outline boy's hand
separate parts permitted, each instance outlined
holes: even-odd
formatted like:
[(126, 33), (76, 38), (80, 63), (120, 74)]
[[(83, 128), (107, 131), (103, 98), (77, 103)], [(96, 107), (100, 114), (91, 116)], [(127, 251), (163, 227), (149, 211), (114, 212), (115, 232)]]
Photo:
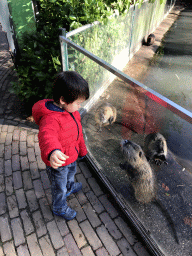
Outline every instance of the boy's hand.
[(55, 150), (50, 156), (50, 163), (52, 168), (57, 169), (57, 168), (62, 166), (65, 162), (66, 159), (70, 157), (66, 155), (59, 150)]

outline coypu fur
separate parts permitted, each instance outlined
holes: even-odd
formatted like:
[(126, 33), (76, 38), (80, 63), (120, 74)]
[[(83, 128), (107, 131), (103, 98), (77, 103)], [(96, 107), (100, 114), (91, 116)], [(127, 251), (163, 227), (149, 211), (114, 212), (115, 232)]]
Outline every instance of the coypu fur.
[(130, 179), (130, 181), (134, 189), (135, 195), (135, 197), (139, 202), (144, 203), (148, 203), (152, 201), (155, 197), (156, 195), (156, 186), (155, 177), (153, 171), (150, 166), (141, 147), (135, 143), (128, 140), (123, 140), (121, 143), (122, 150), (124, 155), (126, 159), (125, 163), (120, 165), (121, 168), (127, 171)]
[(120, 164), (120, 167), (128, 173), (130, 181), (134, 190), (136, 200), (142, 203), (146, 204), (152, 202), (156, 204), (161, 210), (163, 215), (167, 218), (168, 224), (170, 225), (174, 238), (179, 245), (179, 242), (177, 234), (174, 223), (169, 213), (165, 207), (162, 203), (157, 197), (157, 190), (156, 179), (154, 174), (147, 160), (141, 147), (137, 144), (131, 141), (127, 140), (122, 140), (121, 143), (122, 150), (126, 160), (125, 164)]

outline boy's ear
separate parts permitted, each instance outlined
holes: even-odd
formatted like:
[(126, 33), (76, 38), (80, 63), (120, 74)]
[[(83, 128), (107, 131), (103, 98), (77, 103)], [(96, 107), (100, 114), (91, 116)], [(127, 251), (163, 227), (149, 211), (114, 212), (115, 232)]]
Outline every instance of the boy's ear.
[(66, 104), (66, 101), (65, 103), (64, 99), (62, 95), (60, 98), (60, 104)]

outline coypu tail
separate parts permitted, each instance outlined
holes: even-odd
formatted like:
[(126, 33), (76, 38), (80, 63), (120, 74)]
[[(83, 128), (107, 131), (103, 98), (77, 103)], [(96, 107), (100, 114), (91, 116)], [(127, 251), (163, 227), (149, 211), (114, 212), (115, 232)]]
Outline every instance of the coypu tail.
[(157, 199), (153, 201), (161, 210), (162, 213), (167, 220), (171, 228), (173, 235), (174, 238), (178, 245), (179, 243), (180, 245), (179, 240), (177, 234), (177, 232), (175, 228), (175, 225), (168, 211), (164, 205), (163, 205), (159, 199)]

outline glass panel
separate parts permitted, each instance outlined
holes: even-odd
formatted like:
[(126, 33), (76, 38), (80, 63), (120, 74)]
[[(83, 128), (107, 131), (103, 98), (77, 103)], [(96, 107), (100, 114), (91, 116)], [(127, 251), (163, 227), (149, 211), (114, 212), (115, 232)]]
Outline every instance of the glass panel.
[(85, 30), (68, 38), (71, 40), (97, 56), (103, 59), (109, 63), (118, 66), (122, 66), (122, 59), (125, 65), (127, 63), (129, 50), (130, 40), (131, 33), (130, 32), (132, 16), (132, 7), (130, 11), (127, 15), (121, 17), (117, 16), (111, 17), (110, 21), (106, 24), (102, 25), (102, 24), (92, 26), (92, 27)]
[(95, 25), (87, 29), (69, 37), (69, 39), (99, 57), (121, 70), (123, 69), (125, 65), (128, 61), (131, 54), (137, 51), (140, 46), (142, 41), (144, 37), (154, 31), (154, 30), (159, 24), (170, 6), (169, 4), (165, 4), (166, 0), (161, 5), (159, 0), (154, 2), (155, 3), (144, 2), (140, 8), (138, 8), (138, 3), (135, 7), (131, 6), (128, 13), (123, 16), (118, 16), (116, 15), (110, 18), (110, 19), (107, 23)]
[(99, 90), (104, 90), (110, 83), (114, 78), (114, 74), (113, 76), (110, 72), (108, 72), (103, 68), (87, 57), (73, 48), (68, 46), (68, 52), (69, 56), (68, 61), (69, 70), (74, 70), (81, 74), (88, 82), (90, 87), (90, 101), (94, 95), (95, 98), (95, 93), (99, 93), (100, 94)]
[[(125, 16), (113, 16), (108, 23), (104, 24), (95, 25), (87, 29), (69, 37), (73, 42), (87, 50), (120, 70), (123, 70), (132, 55), (138, 50), (141, 45), (141, 42), (145, 35), (150, 34), (163, 17), (164, 13), (165, 4), (160, 5), (160, 1), (155, 1), (154, 5), (145, 1), (140, 9), (137, 4), (134, 11), (133, 5)], [(97, 65), (82, 54), (76, 51), (72, 48), (68, 46), (68, 70), (79, 70), (82, 75), (87, 78), (91, 86), (91, 95), (94, 95), (96, 91), (104, 89), (110, 82), (113, 77), (107, 73)], [(97, 79), (95, 82), (95, 75)]]
[[(87, 28), (87, 29), (69, 37), (70, 40), (104, 60), (121, 70), (123, 69), (129, 60), (130, 56), (138, 50), (145, 35), (150, 34), (160, 22), (164, 16), (165, 4), (166, 3), (160, 4), (160, 1), (155, 1), (155, 3), (144, 2), (139, 9), (137, 4), (135, 8), (131, 6), (128, 13), (123, 16), (118, 16), (116, 15), (110, 18), (108, 22), (104, 24), (100, 24)], [(73, 58), (73, 52), (69, 51), (69, 58)], [(70, 66), (69, 65), (69, 69), (74, 67)], [(74, 63), (74, 65), (78, 65), (78, 63)], [(71, 59), (70, 63), (73, 61)]]
[(166, 4), (165, 13), (169, 11), (169, 10), (173, 5), (174, 4), (174, 0), (167, 0)]
[[(82, 119), (82, 122), (85, 134), (86, 143), (90, 153), (101, 170), (110, 182), (117, 193), (123, 199), (124, 205), (131, 208), (162, 251), (165, 254), (171, 256), (190, 255), (191, 251), (192, 235), (192, 154), (192, 125), (171, 112), (155, 101), (147, 96), (147, 93), (141, 91), (137, 88), (125, 83), (120, 79), (116, 77), (115, 79), (92, 106)], [(122, 154), (120, 143), (122, 139), (130, 140), (139, 145), (144, 149), (144, 141), (146, 134), (158, 132), (165, 137), (168, 147), (168, 152), (166, 155), (167, 164), (163, 162), (159, 167), (153, 162), (150, 163), (152, 170), (148, 167), (142, 169), (146, 162), (145, 158), (141, 160), (136, 156), (137, 165), (135, 167), (139, 174), (134, 176), (134, 169), (128, 167), (125, 162), (127, 158)], [(100, 104), (110, 102), (117, 109), (117, 116), (116, 123), (102, 127), (100, 132), (98, 126), (95, 121), (95, 116), (97, 108)], [(81, 54), (82, 61), (89, 62), (90, 67), (85, 74), (80, 65), (76, 66), (76, 71), (80, 73), (85, 79), (89, 80), (91, 90), (91, 94), (99, 88), (105, 80), (102, 76), (98, 81), (98, 73), (94, 73), (98, 68), (96, 63)], [(149, 178), (151, 173), (154, 173), (154, 178), (148, 179), (153, 183), (156, 190), (156, 195), (155, 199), (148, 203), (144, 204), (139, 201), (146, 197), (145, 186), (150, 185), (144, 180)], [(111, 76), (110, 72), (105, 70), (107, 79)], [(99, 67), (99, 74), (104, 73), (102, 67)], [(135, 194), (137, 189), (141, 193), (141, 197)], [(74, 50), (75, 57), (79, 54)], [(135, 182), (141, 181), (141, 185)], [(91, 80), (88, 78), (91, 74)]]
[(156, 1), (156, 7), (154, 11), (155, 12), (153, 22), (154, 29), (160, 24), (165, 14), (167, 13), (168, 9), (166, 3), (167, 1), (165, 0), (164, 3), (160, 4), (160, 1)]

